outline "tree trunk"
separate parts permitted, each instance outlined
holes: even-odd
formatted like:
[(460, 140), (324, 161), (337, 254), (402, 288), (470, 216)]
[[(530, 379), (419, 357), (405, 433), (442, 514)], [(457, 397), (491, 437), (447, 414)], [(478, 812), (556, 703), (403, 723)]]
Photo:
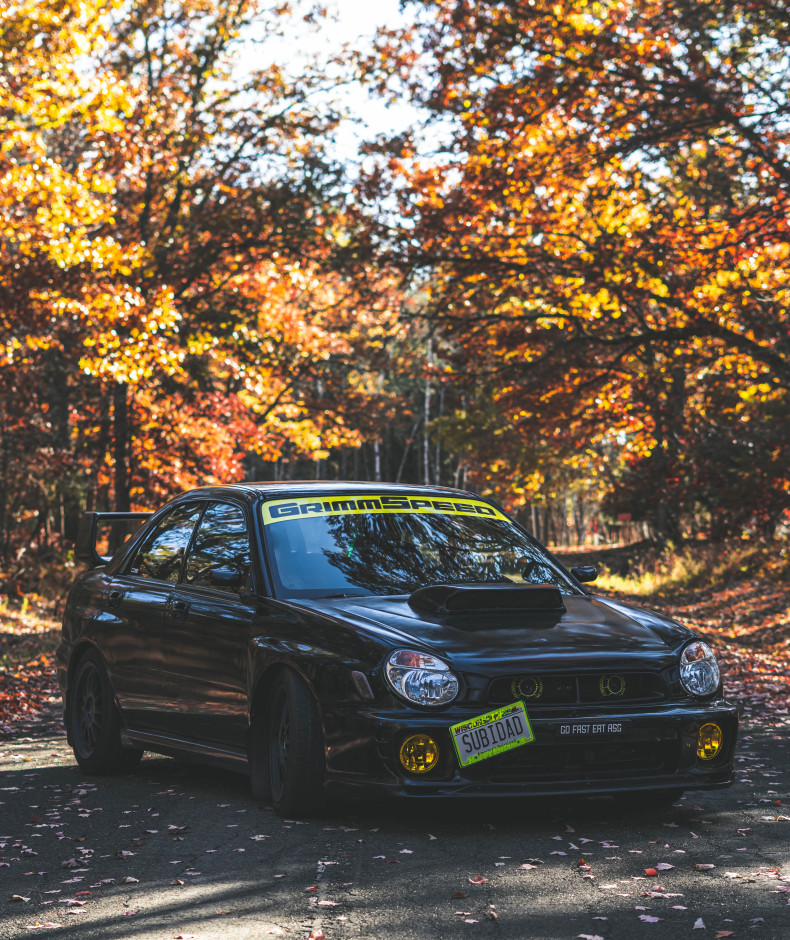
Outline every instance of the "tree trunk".
[(8, 491), (9, 457), (8, 432), (4, 414), (0, 411), (0, 558), (5, 558), (9, 549), (9, 509)]
[(114, 475), (115, 511), (130, 512), (130, 487), (128, 457), (129, 445), (128, 394), (128, 386), (124, 383), (118, 383), (113, 388)]
[(381, 465), (380, 439), (376, 439), (373, 446), (374, 450), (374, 474), (375, 482), (379, 483), (382, 480)]
[(431, 404), (431, 393), (430, 370), (433, 363), (433, 356), (432, 337), (429, 336), (427, 350), (427, 365), (425, 382), (424, 399), (423, 458), (423, 473), (425, 485), (430, 485), (431, 481), (430, 476), (430, 445), (429, 428)]

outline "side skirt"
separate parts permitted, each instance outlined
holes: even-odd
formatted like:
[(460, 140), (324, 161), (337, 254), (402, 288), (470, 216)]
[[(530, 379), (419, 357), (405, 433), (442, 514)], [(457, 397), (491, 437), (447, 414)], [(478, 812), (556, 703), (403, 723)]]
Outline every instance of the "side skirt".
[(239, 772), (249, 773), (247, 754), (237, 750), (197, 742), (176, 737), (127, 729), (122, 732), (122, 744), (127, 747), (135, 747), (172, 757), (193, 758), (198, 762), (226, 768)]

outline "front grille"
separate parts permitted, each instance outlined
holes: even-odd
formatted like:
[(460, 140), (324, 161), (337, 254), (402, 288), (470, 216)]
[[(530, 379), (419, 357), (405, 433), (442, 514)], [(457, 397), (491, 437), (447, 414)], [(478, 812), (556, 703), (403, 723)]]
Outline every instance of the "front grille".
[(591, 779), (626, 779), (646, 774), (668, 774), (677, 771), (679, 745), (677, 738), (663, 741), (619, 742), (569, 742), (558, 745), (527, 745), (482, 762), (477, 766), (490, 782), (498, 783), (515, 782), (534, 782), (561, 779), (563, 783)]
[(575, 675), (549, 675), (525, 674), (499, 678), (490, 683), (487, 700), (493, 705), (508, 703), (517, 700), (523, 700), (528, 708), (533, 705), (577, 704), (616, 705), (623, 703), (649, 703), (662, 701), (668, 698), (668, 689), (658, 673), (636, 673), (608, 671), (599, 673)]

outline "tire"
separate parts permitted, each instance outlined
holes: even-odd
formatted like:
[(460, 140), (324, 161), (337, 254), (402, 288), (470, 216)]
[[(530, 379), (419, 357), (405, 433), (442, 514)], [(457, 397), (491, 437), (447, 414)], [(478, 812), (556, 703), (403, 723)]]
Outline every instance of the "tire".
[(67, 723), (74, 754), (79, 765), (85, 772), (92, 774), (109, 774), (131, 772), (138, 766), (143, 753), (141, 749), (123, 748), (121, 741), (121, 720), (107, 672), (100, 655), (92, 649), (80, 660), (75, 673), (73, 686), (68, 696)]
[(258, 708), (251, 719), (248, 749), (248, 763), (251, 791), (253, 798), (265, 804), (271, 804), (272, 797), (269, 766), (269, 713), (263, 708)]
[(272, 805), (280, 816), (311, 816), (320, 813), (323, 806), (323, 783), (325, 772), (324, 748), (320, 714), (315, 700), (305, 682), (292, 671), (285, 671), (276, 679), (272, 692), (268, 741), (268, 766)]

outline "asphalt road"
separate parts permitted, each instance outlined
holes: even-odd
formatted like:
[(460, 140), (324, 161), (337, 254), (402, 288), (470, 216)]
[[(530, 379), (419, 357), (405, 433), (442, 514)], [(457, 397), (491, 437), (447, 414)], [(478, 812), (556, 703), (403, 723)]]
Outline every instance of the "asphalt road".
[(274, 936), (336, 940), (423, 938), (604, 938), (790, 938), (790, 719), (786, 713), (765, 718), (758, 709), (743, 724), (736, 786), (723, 792), (688, 794), (675, 807), (630, 809), (609, 799), (446, 802), (442, 804), (334, 805), (321, 820), (285, 821), (252, 800), (244, 777), (147, 755), (137, 775), (118, 778), (90, 778), (79, 772), (52, 715), (21, 728), (19, 737), (0, 743), (0, 938), (29, 936), (123, 938), (238, 938)]

